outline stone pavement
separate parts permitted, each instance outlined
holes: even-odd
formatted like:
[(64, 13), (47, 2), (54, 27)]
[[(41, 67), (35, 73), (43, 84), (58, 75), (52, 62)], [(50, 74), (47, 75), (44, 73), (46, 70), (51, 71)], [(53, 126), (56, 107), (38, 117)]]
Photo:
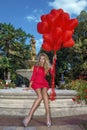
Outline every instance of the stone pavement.
[(73, 116), (61, 117), (52, 117), (52, 126), (48, 128), (46, 125), (46, 121), (45, 117), (33, 117), (33, 118), (29, 124), (28, 127), (25, 128), (24, 126), (23, 128), (22, 121), (24, 118), (25, 117), (15, 116), (0, 116), (0, 130), (87, 130), (87, 114), (84, 115)]
[(66, 125), (68, 126), (64, 125), (65, 126), (52, 126), (49, 128), (41, 126), (42, 127), (32, 127), (34, 126), (25, 128), (21, 127), (14, 127), (16, 126), (12, 127), (0, 127), (0, 130), (86, 130), (83, 128), (81, 128), (77, 125), (71, 126), (73, 125)]

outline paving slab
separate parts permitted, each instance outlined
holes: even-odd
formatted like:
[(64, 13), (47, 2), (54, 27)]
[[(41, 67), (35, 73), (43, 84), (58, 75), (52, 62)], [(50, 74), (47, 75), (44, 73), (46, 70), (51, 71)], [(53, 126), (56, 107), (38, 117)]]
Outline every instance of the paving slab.
[(13, 127), (9, 126), (11, 127), (6, 126), (8, 127), (3, 127), (3, 130), (16, 130), (17, 127)]
[(51, 126), (50, 128), (44, 127), (42, 126), (37, 128), (37, 130), (83, 130), (77, 125), (64, 125), (62, 126)]
[(84, 130), (86, 129), (79, 127), (81, 126), (75, 125), (65, 125), (61, 126), (54, 126), (48, 127), (44, 126), (34, 127), (29, 126), (31, 127), (25, 127), (27, 128), (23, 127), (16, 127), (12, 126), (14, 127), (11, 126), (7, 127), (9, 126), (5, 127), (7, 126), (3, 127), (5, 126), (1, 127), (0, 126), (0, 130)]
[(0, 116), (0, 130), (87, 130), (87, 114), (84, 115), (72, 116), (67, 117), (69, 116), (65, 117), (60, 117), (52, 118), (52, 126), (48, 128), (46, 125), (46, 118), (44, 117), (33, 117), (31, 121), (28, 125), (29, 126), (25, 128), (24, 126), (23, 128), (22, 121), (24, 118), (25, 117), (13, 116)]

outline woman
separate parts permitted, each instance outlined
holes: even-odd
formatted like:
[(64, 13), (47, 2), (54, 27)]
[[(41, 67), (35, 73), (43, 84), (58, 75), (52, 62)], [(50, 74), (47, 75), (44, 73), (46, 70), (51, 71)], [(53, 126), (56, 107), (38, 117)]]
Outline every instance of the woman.
[(44, 53), (41, 53), (39, 56), (38, 60), (37, 65), (34, 66), (33, 72), (30, 80), (29, 89), (33, 88), (35, 91), (37, 95), (37, 97), (34, 103), (33, 104), (31, 109), (27, 117), (25, 117), (25, 119), (23, 121), (23, 125), (26, 127), (31, 120), (32, 117), (35, 111), (43, 99), (44, 102), (44, 104), (46, 111), (46, 123), (48, 127), (51, 126), (51, 122), (50, 113), (49, 104), (47, 91), (49, 88), (50, 87), (48, 82), (45, 78), (45, 76), (50, 72), (48, 71), (53, 69), (52, 68), (50, 64), (48, 56)]

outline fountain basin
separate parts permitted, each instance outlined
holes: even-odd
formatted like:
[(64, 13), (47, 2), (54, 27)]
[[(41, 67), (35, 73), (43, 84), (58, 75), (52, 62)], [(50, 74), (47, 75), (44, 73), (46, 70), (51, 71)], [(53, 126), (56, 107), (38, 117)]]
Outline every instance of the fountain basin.
[[(33, 91), (35, 90), (31, 90), (25, 91), (24, 88), (13, 88), (9, 89), (0, 89), (0, 115), (12, 115), (13, 117), (13, 115), (17, 116), (15, 115), (23, 116), (27, 115), (30, 110), (31, 107), (36, 97), (37, 97), (35, 92)], [(77, 93), (76, 91), (72, 90), (56, 90), (55, 88), (56, 93), (57, 97), (56, 95), (56, 100), (52, 101), (49, 100), (49, 103), (51, 112), (51, 116), (54, 117), (58, 117), (69, 116), (74, 115), (87, 114), (87, 105), (83, 103), (84, 104), (78, 104), (73, 102), (72, 99)], [(45, 115), (45, 112), (43, 100), (40, 105), (34, 114), (34, 116), (41, 116)], [(51, 90), (50, 88), (48, 91), (48, 94), (50, 94)]]
[(32, 74), (32, 70), (28, 69), (20, 69), (16, 70), (17, 73), (18, 74), (28, 79), (30, 79), (30, 78)]

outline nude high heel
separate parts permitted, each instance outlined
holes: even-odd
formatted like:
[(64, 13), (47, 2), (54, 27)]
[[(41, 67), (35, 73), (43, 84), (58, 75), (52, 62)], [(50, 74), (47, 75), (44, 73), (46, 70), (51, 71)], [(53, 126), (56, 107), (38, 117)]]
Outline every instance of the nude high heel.
[(26, 127), (27, 127), (28, 123), (27, 123), (25, 118), (22, 122), (23, 126)]
[(51, 127), (52, 123), (51, 125), (51, 122), (47, 122), (47, 127)]
[(49, 127), (53, 124), (51, 124), (51, 120), (49, 116), (47, 116), (47, 127)]

